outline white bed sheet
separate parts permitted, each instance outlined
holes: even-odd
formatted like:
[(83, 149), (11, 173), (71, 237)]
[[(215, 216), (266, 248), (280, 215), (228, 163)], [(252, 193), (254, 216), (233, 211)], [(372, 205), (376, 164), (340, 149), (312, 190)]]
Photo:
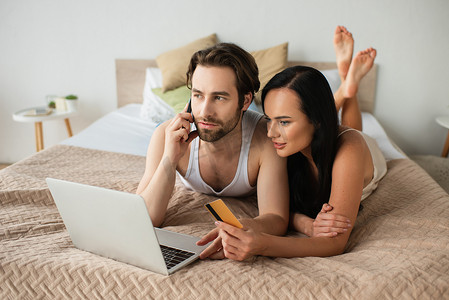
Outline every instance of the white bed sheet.
[[(141, 104), (129, 104), (110, 113), (99, 119), (82, 131), (70, 138), (63, 141), (62, 144), (107, 151), (146, 156), (147, 149), (151, 136), (158, 124), (149, 120), (145, 120), (140, 117)], [(407, 158), (404, 154), (397, 150), (395, 146), (391, 143), (387, 135), (381, 125), (371, 113), (362, 113), (363, 131), (376, 140), (386, 160), (402, 158)]]
[(140, 116), (141, 104), (129, 104), (114, 111), (107, 114), (90, 125), (79, 133), (61, 142), (62, 144), (82, 147), (86, 148), (137, 155), (145, 156), (150, 139), (158, 123), (153, 122), (149, 120), (143, 120)]
[(384, 156), (387, 161), (394, 159), (407, 158), (405, 154), (400, 150), (398, 150), (398, 147), (393, 144), (387, 135), (385, 131), (381, 125), (375, 117), (370, 113), (362, 112), (362, 122), (363, 132), (375, 139)]

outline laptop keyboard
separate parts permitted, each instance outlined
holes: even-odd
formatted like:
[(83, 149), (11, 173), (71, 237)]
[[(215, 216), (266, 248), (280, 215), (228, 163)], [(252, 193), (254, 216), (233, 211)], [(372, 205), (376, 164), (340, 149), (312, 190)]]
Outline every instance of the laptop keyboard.
[(195, 253), (182, 250), (165, 246), (164, 245), (160, 245), (167, 267), (167, 269), (169, 269), (184, 261), (195, 254)]

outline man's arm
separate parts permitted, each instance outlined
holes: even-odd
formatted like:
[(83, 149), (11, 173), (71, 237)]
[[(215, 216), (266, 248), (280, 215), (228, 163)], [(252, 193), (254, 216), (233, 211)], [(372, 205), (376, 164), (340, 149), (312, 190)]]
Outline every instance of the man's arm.
[(164, 219), (169, 200), (172, 194), (176, 178), (176, 169), (179, 161), (186, 152), (189, 143), (197, 136), (196, 132), (190, 133), (190, 122), (194, 121), (189, 113), (182, 112), (172, 119), (161, 124), (154, 132), (149, 145), (147, 153), (145, 172), (140, 182), (136, 192), (144, 198), (148, 211), (154, 226), (160, 226)]
[(166, 122), (157, 128), (153, 134), (147, 152), (145, 172), (140, 182), (136, 192), (144, 198), (149, 214), (154, 226), (159, 227), (163, 222), (168, 202), (173, 190), (175, 182), (175, 178), (176, 165), (174, 165), (164, 156), (165, 132)]

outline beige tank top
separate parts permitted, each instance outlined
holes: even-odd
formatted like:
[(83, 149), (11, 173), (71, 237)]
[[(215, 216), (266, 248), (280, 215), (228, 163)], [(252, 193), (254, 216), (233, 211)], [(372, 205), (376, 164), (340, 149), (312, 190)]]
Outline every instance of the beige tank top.
[(355, 131), (361, 134), (365, 140), (369, 148), (373, 163), (374, 168), (373, 177), (369, 184), (364, 187), (362, 193), (361, 201), (367, 198), (377, 187), (379, 182), (385, 175), (387, 171), (387, 167), (385, 159), (382, 153), (375, 140), (362, 132), (352, 128), (348, 128), (338, 134), (338, 138), (339, 137), (346, 132), (351, 131)]

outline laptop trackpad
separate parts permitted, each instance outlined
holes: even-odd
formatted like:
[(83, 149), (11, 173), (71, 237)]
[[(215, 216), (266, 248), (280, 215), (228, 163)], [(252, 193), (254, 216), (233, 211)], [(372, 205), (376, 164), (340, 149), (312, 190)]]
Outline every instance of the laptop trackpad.
[(164, 245), (197, 253), (199, 253), (207, 247), (207, 245), (203, 246), (197, 246), (196, 243), (200, 238), (189, 235), (182, 234), (158, 228), (154, 228), (157, 237), (160, 245)]

